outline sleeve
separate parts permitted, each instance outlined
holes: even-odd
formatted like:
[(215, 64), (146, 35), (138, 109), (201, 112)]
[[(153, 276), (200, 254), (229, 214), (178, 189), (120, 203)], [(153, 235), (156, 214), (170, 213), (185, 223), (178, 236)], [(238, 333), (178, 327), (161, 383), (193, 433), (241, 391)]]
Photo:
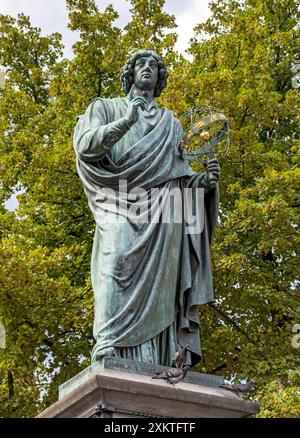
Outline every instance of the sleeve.
[(218, 222), (219, 212), (219, 197), (220, 199), (219, 191), (219, 187), (218, 182), (215, 187), (209, 187), (207, 181), (207, 173), (202, 173), (200, 174), (196, 174), (192, 176), (185, 178), (185, 187), (194, 188), (192, 189), (200, 188), (204, 188), (204, 201), (206, 220), (208, 232), (209, 242), (211, 243), (215, 228)]
[(186, 186), (194, 188), (204, 188), (204, 191), (205, 193), (211, 190), (211, 189), (208, 183), (208, 178), (207, 173), (201, 173), (188, 177), (186, 177)]
[(103, 99), (96, 99), (88, 107), (84, 115), (78, 117), (74, 133), (73, 142), (76, 155), (83, 161), (90, 162), (97, 161), (102, 158), (111, 147), (120, 140), (131, 127), (128, 122), (124, 118), (108, 123), (108, 110)]

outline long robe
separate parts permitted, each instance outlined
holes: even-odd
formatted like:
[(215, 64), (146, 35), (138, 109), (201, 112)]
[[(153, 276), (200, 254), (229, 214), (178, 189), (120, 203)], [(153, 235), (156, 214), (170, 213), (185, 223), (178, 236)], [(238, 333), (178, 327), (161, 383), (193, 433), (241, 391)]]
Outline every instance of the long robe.
[[(74, 135), (74, 147), (77, 158), (77, 167), (96, 225), (91, 263), (92, 284), (95, 298), (95, 312), (93, 332), (96, 342), (92, 354), (92, 361), (107, 355), (129, 358), (144, 362), (169, 365), (175, 352), (182, 346), (190, 345), (188, 360), (193, 366), (201, 360), (199, 325), (199, 305), (213, 300), (213, 291), (209, 248), (216, 222), (218, 211), (218, 188), (208, 189), (206, 174), (196, 174), (181, 156), (178, 146), (183, 135), (182, 126), (169, 110), (159, 108), (153, 99), (145, 111), (141, 111), (138, 121), (128, 130), (123, 120), (131, 97), (130, 93), (126, 98), (94, 99), (83, 116), (79, 116)], [(196, 208), (201, 219), (196, 230), (191, 232), (186, 220), (186, 210)], [(145, 201), (153, 190), (159, 190), (159, 205), (157, 199), (149, 206)], [(159, 213), (155, 220), (144, 220), (151, 210)], [(141, 194), (131, 201), (127, 195), (135, 189)], [(185, 196), (185, 188), (191, 188), (192, 197)], [(172, 193), (180, 194), (172, 204)], [(164, 214), (168, 215), (171, 211), (168, 221), (161, 220)], [(115, 216), (116, 206), (126, 206), (118, 210), (119, 215)], [(139, 218), (132, 213), (140, 211)], [(131, 209), (128, 215), (128, 205)]]

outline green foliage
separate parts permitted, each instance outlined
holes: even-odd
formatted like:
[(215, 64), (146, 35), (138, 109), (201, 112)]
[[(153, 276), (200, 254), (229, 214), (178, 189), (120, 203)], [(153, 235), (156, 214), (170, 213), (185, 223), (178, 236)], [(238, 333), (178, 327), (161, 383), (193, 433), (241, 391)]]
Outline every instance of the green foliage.
[[(205, 361), (198, 368), (202, 371), (221, 374), (237, 380), (254, 378), (259, 386), (260, 417), (299, 417), (299, 350), (292, 347), (292, 325), (299, 322), (299, 229), (299, 91), (292, 88), (292, 64), (298, 57), (299, 17), (297, 1), (265, 0), (226, 1), (216, 0), (211, 3), (212, 17), (205, 23), (197, 26), (190, 48), (192, 62), (175, 53), (175, 19), (163, 11), (164, 0), (131, 0), (132, 19), (123, 31), (113, 24), (119, 14), (110, 6), (102, 13), (93, 0), (67, 0), (70, 28), (81, 33), (71, 60), (62, 59), (61, 37), (57, 34), (42, 36), (23, 14), (16, 19), (0, 15), (0, 64), (6, 68), (6, 86), (0, 93), (0, 324), (4, 324), (7, 334), (6, 349), (0, 350), (0, 417), (32, 416), (57, 400), (57, 386), (87, 366), (92, 343), (93, 299), (89, 276), (89, 267), (94, 225), (75, 166), (72, 139), (76, 118), (94, 96), (112, 97), (121, 93), (119, 75), (126, 58), (138, 47), (153, 48), (163, 55), (170, 68), (170, 82), (159, 103), (169, 108), (178, 116), (192, 106), (208, 103), (220, 108), (231, 120), (231, 144), (229, 156), (220, 159), (222, 169), (220, 226), (215, 237), (212, 255), (217, 309), (207, 306), (201, 308), (201, 333)], [(21, 190), (18, 209), (14, 212), (6, 211), (1, 203), (8, 199), (16, 187)]]
[(300, 412), (299, 395), (300, 397), (299, 385), (294, 385), (290, 384), (286, 387), (281, 383), (280, 379), (269, 382), (262, 392), (260, 390), (260, 400), (262, 408), (257, 416), (260, 418), (300, 418)]
[[(187, 75), (185, 101), (189, 104), (206, 102), (218, 107), (229, 117), (231, 125), (231, 144), (229, 156), (220, 159), (222, 171), (221, 188), (221, 225), (218, 229), (213, 248), (213, 269), (216, 296), (221, 312), (240, 326), (236, 327), (210, 307), (201, 309), (203, 346), (206, 362), (198, 369), (211, 372), (219, 372), (228, 378), (254, 378), (261, 389), (262, 416), (296, 416), (299, 399), (294, 391), (299, 382), (299, 373), (292, 373), (299, 368), (299, 351), (292, 347), (292, 326), (299, 321), (299, 296), (296, 289), (299, 281), (299, 191), (300, 185), (299, 152), (299, 92), (291, 86), (292, 75), (291, 66), (297, 55), (297, 38), (299, 34), (299, 12), (294, 1), (286, 2), (265, 0), (238, 2), (213, 1), (211, 5), (212, 16), (207, 22), (198, 26), (190, 50), (194, 57)], [(278, 378), (283, 379), (287, 387), (277, 394), (276, 383)], [(285, 411), (281, 406), (289, 400), (291, 404)]]
[(70, 21), (69, 26), (71, 30), (80, 32), (80, 40), (74, 44), (75, 59), (69, 64), (69, 75), (68, 82), (73, 84), (75, 94), (79, 94), (79, 101), (83, 102), (83, 108), (86, 107), (86, 99), (97, 96), (111, 96), (119, 89), (118, 84), (119, 73), (126, 54), (121, 36), (121, 30), (113, 25), (114, 21), (118, 18), (117, 12), (109, 5), (102, 14), (92, 0), (67, 0)]
[(163, 55), (167, 62), (169, 61), (168, 56), (169, 54), (172, 58), (174, 54), (173, 48), (177, 38), (177, 34), (167, 31), (176, 28), (175, 17), (168, 14), (162, 10), (166, 0), (158, 0), (154, 1), (144, 0), (130, 0), (132, 7), (130, 10), (132, 14), (132, 18), (125, 28), (124, 41), (126, 47), (130, 47), (132, 51), (142, 48), (154, 47), (157, 52)]
[(57, 58), (62, 52), (61, 38), (60, 34), (52, 34), (51, 37), (42, 37), (40, 34), (40, 29), (32, 27), (28, 18), (21, 13), (16, 20), (7, 16), (0, 15), (0, 34), (1, 40), (0, 57), (2, 66), (6, 67), (9, 74), (9, 80), (7, 86), (11, 85), (23, 91), (32, 98), (36, 103), (47, 104), (47, 89), (55, 73), (53, 69)]

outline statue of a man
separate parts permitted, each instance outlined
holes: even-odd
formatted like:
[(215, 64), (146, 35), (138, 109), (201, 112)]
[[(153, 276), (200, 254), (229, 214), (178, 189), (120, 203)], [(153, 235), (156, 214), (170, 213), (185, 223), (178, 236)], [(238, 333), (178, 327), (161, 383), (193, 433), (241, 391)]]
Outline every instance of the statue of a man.
[[(219, 165), (217, 159), (210, 159), (207, 164), (207, 173), (196, 174), (181, 156), (180, 147), (183, 131), (179, 121), (166, 109), (159, 108), (154, 98), (160, 96), (167, 83), (167, 68), (161, 59), (154, 51), (140, 50), (125, 64), (121, 78), (126, 97), (109, 99), (95, 98), (84, 113), (78, 120), (74, 136), (74, 146), (77, 158), (77, 166), (96, 224), (91, 264), (92, 283), (95, 299), (95, 312), (93, 332), (96, 342), (92, 354), (92, 362), (107, 356), (112, 356), (156, 364), (171, 365), (173, 354), (182, 347), (188, 346), (188, 362), (193, 366), (201, 360), (199, 325), (199, 305), (213, 300), (213, 293), (209, 246), (214, 230), (218, 212), (218, 185), (210, 183), (211, 174), (216, 181), (219, 176)], [(200, 206), (201, 225), (197, 232), (189, 233), (185, 212), (189, 209), (197, 210)], [(149, 203), (145, 202), (156, 189), (160, 193), (158, 202), (156, 197)], [(175, 192), (180, 194), (180, 202), (169, 202)], [(166, 220), (161, 220), (167, 209), (173, 212)], [(190, 198), (183, 195), (188, 188), (194, 193)], [(145, 220), (150, 212), (155, 212), (155, 219)], [(142, 213), (134, 218), (132, 211)], [(141, 196), (131, 196), (135, 192)]]

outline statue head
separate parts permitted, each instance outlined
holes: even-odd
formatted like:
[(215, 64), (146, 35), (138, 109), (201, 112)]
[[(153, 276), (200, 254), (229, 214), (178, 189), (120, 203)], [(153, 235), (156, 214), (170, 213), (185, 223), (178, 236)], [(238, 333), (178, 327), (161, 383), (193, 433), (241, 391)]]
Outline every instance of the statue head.
[[(121, 75), (122, 90), (127, 94), (129, 93), (133, 83), (138, 86), (150, 87), (154, 85), (154, 91), (153, 96), (158, 98), (167, 84), (168, 71), (166, 66), (157, 53), (151, 50), (142, 49), (138, 51), (126, 62)], [(149, 74), (147, 78), (146, 72), (142, 72), (143, 68), (142, 62), (137, 63), (138, 59), (145, 62), (145, 70), (152, 68), (152, 71), (149, 70)], [(155, 78), (156, 84), (152, 84), (150, 80)], [(140, 71), (143, 75), (140, 78)]]

